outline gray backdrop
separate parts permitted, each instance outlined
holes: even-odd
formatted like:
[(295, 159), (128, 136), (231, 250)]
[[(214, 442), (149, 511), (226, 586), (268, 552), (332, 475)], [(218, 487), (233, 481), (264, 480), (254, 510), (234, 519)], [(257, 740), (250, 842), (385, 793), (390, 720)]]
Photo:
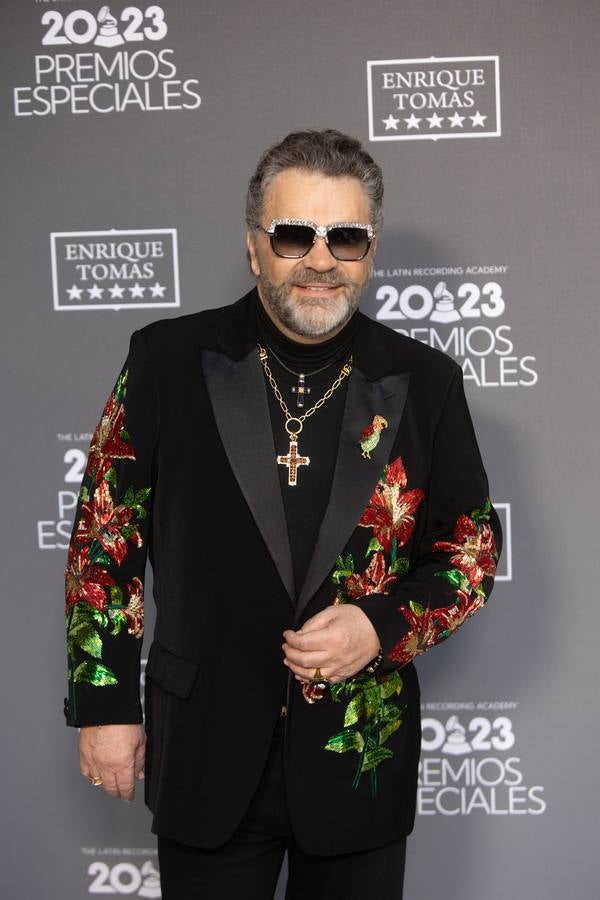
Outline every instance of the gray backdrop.
[(386, 223), (366, 312), (450, 353), (463, 363), (471, 408), (509, 546), (491, 603), (459, 636), (421, 660), (424, 730), (419, 815), (408, 853), (406, 897), (412, 899), (596, 898), (598, 798), (597, 629), (597, 535), (591, 508), (597, 497), (597, 271), (599, 131), (597, 110), (599, 11), (596, 1), (520, 0), (271, 2), (165, 0), (159, 5), (132, 7), (115, 1), (108, 15), (99, 2), (3, 0), (0, 32), (2, 41), (3, 359), (4, 588), (2, 769), (4, 777), (1, 896), (74, 900), (96, 893), (158, 898), (155, 844), (141, 797), (130, 807), (93, 790), (78, 774), (75, 733), (62, 724), (64, 673), (62, 576), (74, 502), (91, 431), (123, 360), (131, 331), (151, 320), (231, 302), (251, 285), (243, 250), (243, 197), (247, 180), (262, 149), (294, 128), (335, 126), (361, 138), (383, 167), (386, 180)]

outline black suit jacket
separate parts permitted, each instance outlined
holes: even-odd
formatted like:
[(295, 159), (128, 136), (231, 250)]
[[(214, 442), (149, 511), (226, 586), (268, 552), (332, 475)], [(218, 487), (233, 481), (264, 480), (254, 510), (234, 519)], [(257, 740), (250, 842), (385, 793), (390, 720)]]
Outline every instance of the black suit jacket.
[[(462, 387), (462, 370), (449, 358), (360, 315), (331, 495), (304, 584), (296, 597), (270, 421), (266, 384), (257, 353), (253, 302), (249, 295), (231, 306), (149, 324), (132, 336), (129, 354), (92, 440), (70, 546), (67, 573), (69, 691), (66, 709), (68, 724), (129, 723), (142, 721), (138, 687), (144, 567), (148, 551), (153, 569), (157, 624), (146, 667), (147, 798), (158, 834), (195, 846), (216, 847), (227, 840), (236, 828), (259, 781), (282, 703), (287, 704), (285, 755), (287, 797), (296, 838), (305, 851), (327, 855), (376, 847), (408, 833), (413, 827), (420, 738), (419, 691), (413, 658), (446, 638), (484, 602), (491, 588), (500, 534)], [(282, 633), (335, 602), (357, 602), (370, 618), (379, 634), (385, 658), (374, 676), (363, 673), (305, 697), (282, 663)], [(377, 414), (388, 422), (383, 429), (368, 430)]]

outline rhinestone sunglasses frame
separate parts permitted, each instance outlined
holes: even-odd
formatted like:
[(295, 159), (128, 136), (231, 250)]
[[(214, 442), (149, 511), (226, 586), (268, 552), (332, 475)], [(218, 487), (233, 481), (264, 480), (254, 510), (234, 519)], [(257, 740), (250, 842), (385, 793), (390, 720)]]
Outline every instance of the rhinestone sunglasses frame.
[[(308, 254), (319, 236), (323, 238), (332, 256), (342, 262), (359, 261), (366, 258), (375, 235), (375, 229), (371, 224), (345, 221), (337, 222), (327, 225), (318, 225), (310, 220), (283, 218), (272, 219), (267, 229), (258, 225), (270, 238), (271, 247), (274, 253), (281, 258), (296, 259), (302, 258)], [(333, 253), (329, 244), (328, 236), (329, 232), (337, 228), (358, 228), (366, 230), (368, 242), (366, 250), (362, 255), (351, 259), (341, 259)], [(278, 225), (297, 225), (311, 228), (315, 232), (312, 243), (303, 254), (291, 256), (279, 253), (274, 247), (275, 229)]]

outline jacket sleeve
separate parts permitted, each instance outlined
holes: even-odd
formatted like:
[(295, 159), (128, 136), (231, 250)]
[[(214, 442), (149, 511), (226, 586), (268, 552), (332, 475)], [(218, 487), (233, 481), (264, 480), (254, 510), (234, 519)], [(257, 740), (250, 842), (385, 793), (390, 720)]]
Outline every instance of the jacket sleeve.
[(93, 434), (77, 505), (66, 567), (66, 618), (68, 669), (68, 697), (65, 701), (65, 716), (69, 725), (136, 723), (142, 721), (139, 686), (139, 672), (143, 627), (143, 597), (144, 575), (150, 530), (158, 428), (158, 405), (146, 340), (140, 331), (132, 334), (128, 356)]
[[(387, 466), (360, 524), (373, 526), (371, 568), (379, 567), (379, 577), (370, 580), (368, 592), (345, 598), (361, 607), (373, 624), (380, 639), (383, 658), (377, 671), (388, 672), (401, 667), (449, 637), (472, 615), (483, 606), (491, 592), (502, 540), (500, 523), (489, 499), (488, 484), (464, 393), (462, 371), (458, 367), (448, 387), (434, 438), (429, 481), (424, 490), (406, 490), (406, 478), (401, 458)], [(410, 559), (402, 556), (402, 548), (416, 524), (417, 508), (425, 521), (418, 530), (421, 535)], [(381, 522), (397, 522), (387, 531), (381, 530)], [(371, 592), (373, 580), (380, 588)]]

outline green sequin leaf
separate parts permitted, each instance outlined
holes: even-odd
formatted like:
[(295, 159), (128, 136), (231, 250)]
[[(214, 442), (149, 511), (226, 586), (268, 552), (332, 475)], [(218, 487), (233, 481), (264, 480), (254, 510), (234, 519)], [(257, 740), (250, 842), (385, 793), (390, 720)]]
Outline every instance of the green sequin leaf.
[(379, 686), (382, 698), (387, 699), (395, 694), (400, 694), (403, 687), (403, 682), (402, 678), (398, 672), (395, 669), (386, 679), (379, 682)]
[(343, 569), (336, 569), (332, 575), (332, 581), (337, 585), (338, 585), (353, 573), (349, 570)]
[(340, 732), (329, 739), (325, 745), (324, 749), (336, 752), (341, 753), (351, 750), (361, 752), (364, 746), (364, 739), (358, 731), (350, 730)]
[(352, 554), (348, 554), (344, 560), (342, 556), (338, 556), (336, 562), (336, 567), (332, 575), (332, 581), (336, 584), (340, 584), (340, 582), (354, 573), (354, 562)]
[(399, 728), (402, 723), (402, 720), (398, 710), (398, 718), (392, 719), (384, 725), (381, 731), (380, 736), (380, 744), (383, 745), (388, 738)]
[(107, 667), (99, 663), (87, 660), (78, 665), (73, 674), (73, 678), (74, 682), (85, 682), (97, 686), (104, 686), (118, 684), (117, 679), (114, 673)]
[(123, 605), (123, 593), (122, 588), (118, 585), (111, 585), (109, 590), (110, 596), (110, 603), (114, 605)]
[(116, 488), (117, 486), (117, 474), (115, 468), (111, 466), (111, 468), (106, 472), (104, 476), (104, 480)]
[(89, 492), (87, 486), (82, 485), (79, 493), (79, 498), (80, 502), (84, 502), (85, 503), (89, 502)]
[(127, 489), (123, 498), (121, 502), (123, 506), (130, 507), (133, 505), (135, 498), (135, 494), (134, 490), (132, 486), (127, 488)]
[(344, 727), (347, 727), (356, 723), (361, 716), (365, 714), (365, 705), (363, 695), (359, 693), (350, 701), (346, 709), (344, 719)]
[(81, 601), (73, 606), (70, 612), (70, 629), (83, 622), (94, 622), (102, 627), (106, 627), (107, 621), (107, 617), (105, 613), (87, 602)]
[(379, 746), (376, 746), (365, 753), (362, 766), (362, 771), (368, 771), (377, 767), (383, 761), (393, 756), (393, 752), (387, 748)]
[(126, 389), (128, 377), (128, 370), (126, 369), (118, 378), (115, 387), (114, 391), (115, 401), (119, 402), (125, 397), (126, 393)]
[(485, 501), (484, 505), (481, 509), (477, 508), (472, 510), (470, 518), (479, 526), (481, 522), (485, 522), (489, 520), (490, 516), (491, 508), (491, 502), (489, 496)]
[(409, 607), (414, 614), (420, 617), (424, 615), (425, 609), (420, 603), (411, 600), (409, 603)]
[(109, 609), (108, 616), (112, 626), (111, 633), (114, 636), (120, 633), (123, 626), (127, 624), (127, 617), (122, 609)]
[(141, 505), (147, 500), (151, 493), (152, 487), (141, 488), (136, 494), (135, 497), (135, 505)]
[(105, 566), (111, 566), (111, 558), (107, 552), (104, 549), (98, 540), (94, 539), (91, 543), (90, 546), (88, 558), (91, 564), (97, 564)]
[(410, 568), (410, 560), (406, 557), (398, 557), (391, 566), (389, 570), (390, 574), (405, 575), (409, 572)]
[(79, 647), (91, 656), (99, 659), (102, 655), (102, 641), (98, 633), (94, 627), (90, 622), (80, 622), (82, 623), (70, 627), (67, 636), (67, 646), (69, 654), (75, 660), (75, 655), (74, 648)]
[(374, 677), (372, 683), (365, 687), (363, 693), (366, 719), (371, 719), (380, 711), (381, 701), (379, 686)]
[(391, 543), (390, 554), (390, 568), (394, 566), (397, 556), (397, 548), (398, 544), (396, 535), (394, 535)]
[(334, 701), (339, 702), (347, 684), (343, 681), (342, 682), (332, 683), (329, 684), (330, 695)]
[(369, 542), (366, 551), (365, 556), (369, 556), (370, 553), (375, 552), (383, 551), (384, 548), (376, 537), (373, 537)]
[(458, 569), (450, 569), (441, 571), (435, 573), (436, 577), (442, 578), (450, 583), (455, 588), (463, 590), (470, 586), (465, 574)]

